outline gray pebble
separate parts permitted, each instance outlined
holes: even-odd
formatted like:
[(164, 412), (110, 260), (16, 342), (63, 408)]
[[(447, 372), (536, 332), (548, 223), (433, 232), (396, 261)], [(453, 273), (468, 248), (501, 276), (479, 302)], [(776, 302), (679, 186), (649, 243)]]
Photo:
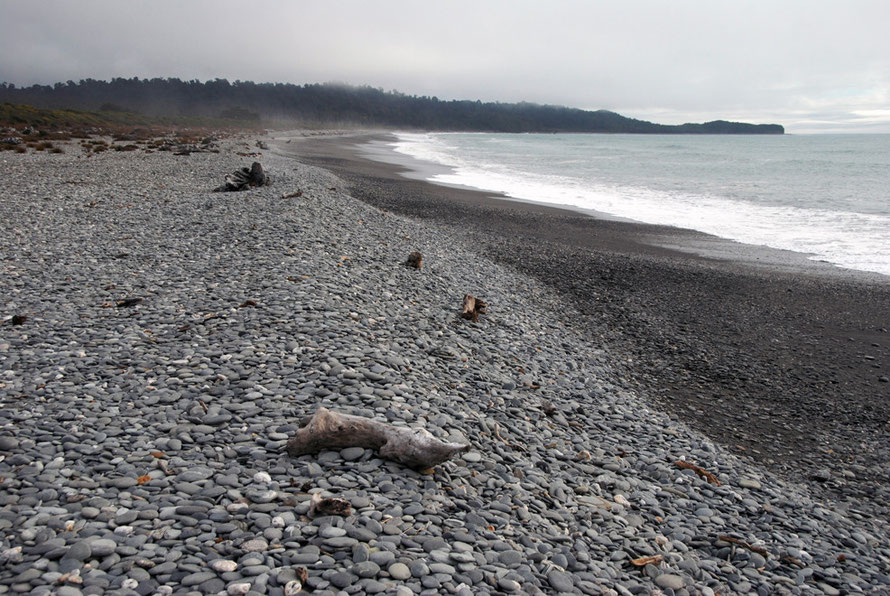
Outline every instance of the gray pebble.
[(410, 578), (412, 574), (408, 566), (401, 562), (397, 562), (389, 566), (388, 572), (393, 579), (400, 580), (406, 580)]
[(668, 573), (664, 573), (655, 577), (655, 583), (660, 587), (666, 589), (680, 590), (685, 587), (686, 583), (684, 579), (679, 575)]

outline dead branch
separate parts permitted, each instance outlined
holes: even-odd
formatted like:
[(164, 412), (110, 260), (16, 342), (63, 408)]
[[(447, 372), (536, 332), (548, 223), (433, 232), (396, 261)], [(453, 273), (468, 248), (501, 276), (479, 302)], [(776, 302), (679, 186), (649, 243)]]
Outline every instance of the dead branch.
[(726, 535), (719, 535), (718, 540), (738, 545), (751, 551), (762, 555), (765, 557), (769, 556), (768, 551), (761, 547), (753, 545), (742, 540)]
[(715, 475), (696, 465), (683, 461), (676, 461), (675, 464), (678, 468), (692, 470), (699, 476), (706, 479), (708, 483), (719, 486), (722, 484)]
[(292, 456), (316, 453), (320, 451), (350, 447), (362, 447), (376, 450), (380, 457), (392, 460), (414, 469), (427, 469), (445, 461), (455, 454), (467, 451), (471, 445), (441, 441), (424, 429), (397, 426), (363, 417), (332, 412), (324, 408), (318, 408), (310, 418), (301, 421), (301, 427), (287, 443), (287, 453)]

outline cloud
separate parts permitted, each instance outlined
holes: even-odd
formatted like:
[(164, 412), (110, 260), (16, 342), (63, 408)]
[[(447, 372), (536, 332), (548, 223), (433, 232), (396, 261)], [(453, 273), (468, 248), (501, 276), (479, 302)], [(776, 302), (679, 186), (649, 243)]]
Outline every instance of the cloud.
[[(704, 115), (752, 121), (807, 123), (832, 112), (848, 116), (828, 122), (859, 122), (861, 111), (878, 110), (890, 87), (890, 38), (884, 30), (890, 19), (890, 2), (874, 1), (785, 0), (781, 3), (641, 0), (633, 2), (490, 0), (484, 2), (457, 0), (444, 4), (399, 0), (371, 2), (353, 0), (323, 1), (140, 0), (124, 3), (108, 0), (61, 1), (4, 0), (0, 36), (0, 79), (22, 85), (89, 78), (134, 77), (216, 78), (303, 83), (335, 80), (440, 97), (536, 102), (611, 109), (636, 117), (661, 114), (673, 121), (701, 120)], [(870, 122), (886, 122), (885, 114), (871, 114)]]

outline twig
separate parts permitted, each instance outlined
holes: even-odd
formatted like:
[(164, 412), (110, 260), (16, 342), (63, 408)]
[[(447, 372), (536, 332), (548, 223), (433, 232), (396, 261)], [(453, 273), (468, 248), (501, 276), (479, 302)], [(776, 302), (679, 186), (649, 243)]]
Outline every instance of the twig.
[(678, 460), (674, 464), (679, 468), (692, 470), (699, 476), (706, 479), (708, 483), (717, 485), (721, 487), (721, 483), (714, 474), (711, 473), (697, 465)]
[(726, 535), (719, 535), (718, 540), (727, 542), (741, 546), (753, 552), (763, 555), (764, 557), (768, 557), (769, 555), (768, 551), (761, 547), (753, 545), (742, 540)]

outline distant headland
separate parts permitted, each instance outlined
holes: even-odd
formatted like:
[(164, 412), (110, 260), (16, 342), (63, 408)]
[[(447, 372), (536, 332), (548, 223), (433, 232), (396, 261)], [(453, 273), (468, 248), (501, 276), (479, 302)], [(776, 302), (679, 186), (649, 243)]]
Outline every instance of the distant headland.
[(667, 125), (629, 118), (607, 110), (592, 111), (560, 106), (529, 103), (507, 103), (464, 100), (441, 100), (436, 97), (410, 95), (366, 86), (352, 86), (336, 83), (296, 85), (215, 79), (204, 82), (172, 78), (134, 79), (115, 78), (108, 82), (91, 79), (19, 88), (7, 83), (0, 84), (0, 101), (49, 108), (134, 112), (150, 115), (171, 115), (220, 118), (240, 123), (293, 122), (305, 125), (383, 127), (446, 131), (569, 133), (693, 134), (784, 134), (783, 126), (776, 124), (755, 124), (723, 121)]

